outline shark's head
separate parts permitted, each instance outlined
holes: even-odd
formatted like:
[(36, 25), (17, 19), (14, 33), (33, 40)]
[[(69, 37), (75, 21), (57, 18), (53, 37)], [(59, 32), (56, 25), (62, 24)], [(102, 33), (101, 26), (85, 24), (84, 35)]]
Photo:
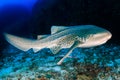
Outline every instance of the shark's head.
[(92, 36), (90, 40), (94, 43), (94, 44), (99, 45), (106, 43), (112, 36), (112, 34), (108, 31), (105, 32), (97, 33), (93, 35)]
[(101, 45), (107, 42), (112, 36), (112, 35), (108, 30), (98, 27), (94, 27), (94, 26), (90, 28), (86, 31), (86, 32), (89, 37), (87, 37), (87, 39), (85, 43), (79, 46), (84, 47), (91, 47)]

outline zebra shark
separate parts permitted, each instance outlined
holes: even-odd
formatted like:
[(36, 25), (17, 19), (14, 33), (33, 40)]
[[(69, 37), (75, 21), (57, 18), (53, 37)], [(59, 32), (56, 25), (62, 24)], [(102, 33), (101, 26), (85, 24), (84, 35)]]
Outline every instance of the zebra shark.
[(69, 48), (68, 52), (66, 54), (57, 64), (60, 65), (64, 60), (66, 58), (72, 53), (73, 49), (75, 49), (77, 47), (83, 48), (87, 48), (101, 45), (107, 42), (112, 36), (112, 34), (107, 30), (97, 26), (93, 25), (79, 25), (77, 26), (52, 26), (51, 29), (51, 34), (47, 35), (38, 35), (38, 36), (36, 40), (28, 39), (20, 37), (6, 33), (4, 33), (5, 39), (11, 44), (17, 48), (23, 51), (27, 51), (32, 48), (34, 52), (38, 52), (40, 49), (44, 48), (48, 48), (53, 52), (51, 53), (56, 54), (63, 48)]

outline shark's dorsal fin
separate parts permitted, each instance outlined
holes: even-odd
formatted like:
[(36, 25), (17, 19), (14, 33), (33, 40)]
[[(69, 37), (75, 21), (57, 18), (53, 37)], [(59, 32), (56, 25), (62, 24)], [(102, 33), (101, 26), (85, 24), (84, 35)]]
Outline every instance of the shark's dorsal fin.
[(60, 51), (61, 47), (59, 46), (54, 46), (50, 48), (51, 52), (54, 54), (56, 54)]
[(50, 35), (38, 35), (37, 38), (38, 40), (41, 39), (48, 37)]
[(52, 26), (51, 29), (51, 34), (53, 34), (61, 31), (69, 28), (70, 27), (60, 26)]

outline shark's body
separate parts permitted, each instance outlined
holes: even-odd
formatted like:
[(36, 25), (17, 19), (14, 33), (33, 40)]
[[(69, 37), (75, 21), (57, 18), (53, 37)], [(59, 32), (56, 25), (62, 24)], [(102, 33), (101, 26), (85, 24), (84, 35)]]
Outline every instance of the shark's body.
[(50, 48), (50, 49), (53, 53), (54, 54), (58, 53), (61, 50), (59, 49), (66, 48), (70, 48), (66, 56), (57, 64), (61, 64), (64, 59), (69, 56), (69, 55), (74, 48), (79, 47), (83, 48), (84, 47), (91, 47), (100, 45), (106, 43), (106, 41), (110, 39), (112, 35), (111, 34), (110, 32), (102, 28), (92, 25), (84, 25), (80, 26), (74, 26), (70, 27), (58, 26), (53, 26), (51, 29), (51, 35), (39, 35), (37, 40), (31, 40), (23, 38), (22, 38), (8, 34), (5, 34), (6, 40), (14, 46), (21, 50), (26, 51), (32, 48), (34, 51), (35, 52), (36, 52), (43, 48)]

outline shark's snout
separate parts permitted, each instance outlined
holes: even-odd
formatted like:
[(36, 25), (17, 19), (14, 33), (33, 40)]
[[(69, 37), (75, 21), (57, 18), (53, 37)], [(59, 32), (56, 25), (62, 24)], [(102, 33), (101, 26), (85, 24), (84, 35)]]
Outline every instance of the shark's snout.
[(109, 31), (107, 32), (103, 35), (103, 39), (101, 39), (101, 43), (105, 43), (109, 40), (111, 39), (112, 35)]
[(109, 31), (108, 34), (108, 38), (107, 36), (108, 40), (111, 39), (112, 35)]

